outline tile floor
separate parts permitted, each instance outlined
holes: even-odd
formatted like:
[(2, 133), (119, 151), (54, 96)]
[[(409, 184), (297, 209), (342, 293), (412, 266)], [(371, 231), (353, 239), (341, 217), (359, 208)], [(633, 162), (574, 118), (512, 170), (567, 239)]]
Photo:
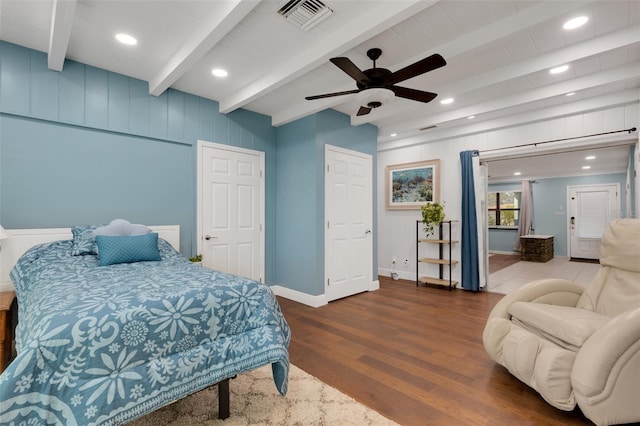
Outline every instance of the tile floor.
[(570, 280), (582, 285), (587, 286), (600, 268), (599, 264), (575, 262), (569, 261), (568, 257), (556, 257), (548, 262), (544, 263), (521, 261), (489, 275), (488, 291), (504, 294), (507, 294), (529, 282), (544, 278), (561, 278)]

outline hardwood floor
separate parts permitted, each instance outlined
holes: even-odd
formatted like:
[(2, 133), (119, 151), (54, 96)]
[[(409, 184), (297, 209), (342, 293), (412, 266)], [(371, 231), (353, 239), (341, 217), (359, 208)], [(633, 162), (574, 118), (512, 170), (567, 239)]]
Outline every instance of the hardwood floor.
[(491, 274), (514, 264), (520, 262), (520, 256), (518, 255), (494, 254), (489, 256), (489, 273)]
[(491, 293), (474, 293), (457, 290), (452, 291), (422, 286), (417, 288), (413, 282), (379, 277), (381, 289), (332, 302), (320, 308), (313, 308), (282, 298), (278, 298), (285, 316), (292, 330), (290, 357), (292, 363), (385, 416), (403, 425), (591, 425), (578, 409), (572, 412), (564, 412), (551, 407), (535, 392), (493, 362), (483, 350), (482, 333), (487, 316), (502, 295)]

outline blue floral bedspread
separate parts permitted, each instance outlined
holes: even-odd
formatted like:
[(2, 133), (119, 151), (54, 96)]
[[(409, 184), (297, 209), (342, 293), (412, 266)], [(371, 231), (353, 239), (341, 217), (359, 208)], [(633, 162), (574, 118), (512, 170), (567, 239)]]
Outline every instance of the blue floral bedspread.
[(71, 256), (71, 241), (60, 241), (33, 247), (21, 258), (11, 273), (19, 303), (19, 321), (16, 335), (17, 357), (0, 376), (0, 424), (53, 424), (74, 425), (121, 424), (234, 375), (271, 363), (275, 385), (282, 396), (287, 392), (290, 331), (274, 295), (265, 284), (193, 265), (162, 239), (159, 244), (162, 261), (133, 263), (99, 267), (96, 255)]

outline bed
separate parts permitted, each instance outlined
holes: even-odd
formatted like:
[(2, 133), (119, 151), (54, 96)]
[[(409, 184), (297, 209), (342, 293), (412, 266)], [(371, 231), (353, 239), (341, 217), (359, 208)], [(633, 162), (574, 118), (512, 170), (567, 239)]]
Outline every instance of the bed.
[[(35, 245), (19, 258), (10, 275), (15, 287), (18, 303), (18, 324), (16, 332), (17, 356), (0, 376), (0, 424), (57, 424), (72, 425), (123, 424), (213, 384), (226, 382), (231, 377), (271, 363), (275, 388), (283, 395), (287, 392), (290, 331), (272, 291), (264, 284), (194, 265), (156, 233), (152, 232), (145, 237), (143, 252), (155, 243), (159, 260), (144, 260), (103, 265), (103, 260), (121, 248), (107, 250), (104, 244), (99, 246), (99, 255), (92, 252), (78, 253), (79, 233), (74, 232), (72, 240), (61, 240)], [(137, 250), (139, 242), (120, 243), (126, 239), (94, 237), (114, 246), (132, 244)], [(127, 241), (140, 240), (132, 236)]]

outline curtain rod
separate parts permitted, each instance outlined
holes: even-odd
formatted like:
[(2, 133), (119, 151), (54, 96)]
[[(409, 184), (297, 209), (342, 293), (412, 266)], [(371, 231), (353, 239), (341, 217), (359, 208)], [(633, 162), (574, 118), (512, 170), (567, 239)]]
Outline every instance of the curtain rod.
[(590, 137), (606, 135), (624, 132), (628, 132), (630, 134), (636, 131), (636, 127), (632, 127), (632, 128), (620, 130), (581, 136), (566, 138), (552, 140), (525, 144), (517, 145), (512, 146), (479, 151), (479, 153), (484, 153), (498, 151), (508, 149), (524, 147), (531, 146), (535, 146), (550, 143)]

